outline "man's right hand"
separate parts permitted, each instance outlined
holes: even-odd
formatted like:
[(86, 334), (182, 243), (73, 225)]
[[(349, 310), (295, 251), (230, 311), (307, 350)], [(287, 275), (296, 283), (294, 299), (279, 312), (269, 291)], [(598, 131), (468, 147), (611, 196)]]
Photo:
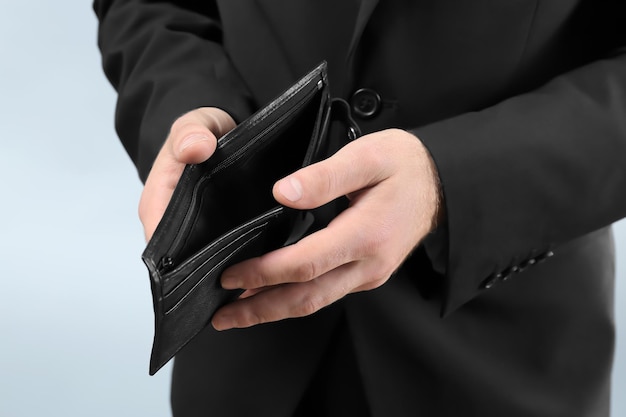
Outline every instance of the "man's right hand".
[(145, 184), (139, 204), (139, 216), (144, 228), (145, 238), (149, 240), (163, 215), (184, 168), (186, 164), (193, 164), (200, 163), (208, 159), (216, 149), (217, 139), (235, 127), (236, 123), (229, 114), (218, 108), (206, 107), (194, 110), (185, 114), (175, 121), (166, 140), (153, 165)]

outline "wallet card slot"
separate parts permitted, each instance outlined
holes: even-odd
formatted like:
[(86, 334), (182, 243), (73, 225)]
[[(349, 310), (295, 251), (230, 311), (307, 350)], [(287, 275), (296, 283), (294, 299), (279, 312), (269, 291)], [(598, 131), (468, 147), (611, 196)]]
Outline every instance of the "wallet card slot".
[[(212, 256), (206, 259), (193, 271), (164, 297), (165, 314), (167, 315), (174, 310), (199, 286), (209, 277), (213, 276), (220, 277), (215, 274), (216, 270), (225, 265), (228, 261), (234, 257), (250, 243), (261, 235), (268, 223), (266, 222), (257, 226), (226, 245)], [(236, 245), (238, 246), (229, 252), (224, 253), (224, 251)], [(180, 298), (176, 297), (176, 293), (184, 293)], [(220, 260), (216, 263), (212, 264), (216, 258)], [(220, 286), (219, 282), (214, 284)], [(226, 256), (220, 257), (223, 253)], [(172, 298), (175, 302), (171, 302)]]
[[(280, 206), (225, 234), (213, 241), (191, 257), (183, 261), (179, 266), (163, 275), (162, 283), (164, 296), (167, 297), (172, 293), (177, 291), (180, 286), (193, 274), (207, 262), (209, 262), (226, 250), (228, 250), (247, 236), (261, 228), (266, 227), (270, 219), (281, 214), (283, 210)], [(183, 276), (181, 281), (176, 279)]]
[[(162, 298), (163, 310), (169, 312), (184, 299), (189, 297), (198, 287), (202, 287), (201, 293), (212, 294), (211, 300), (201, 300), (207, 307), (209, 313), (241, 293), (241, 290), (226, 290), (222, 288), (219, 279), (223, 271), (230, 265), (265, 253), (268, 247), (277, 248), (283, 245), (293, 222), (297, 215), (295, 210), (286, 210), (281, 207), (276, 207), (221, 237), (187, 262), (170, 276), (164, 277), (163, 287), (171, 290)], [(178, 284), (178, 278), (183, 278), (182, 283)]]

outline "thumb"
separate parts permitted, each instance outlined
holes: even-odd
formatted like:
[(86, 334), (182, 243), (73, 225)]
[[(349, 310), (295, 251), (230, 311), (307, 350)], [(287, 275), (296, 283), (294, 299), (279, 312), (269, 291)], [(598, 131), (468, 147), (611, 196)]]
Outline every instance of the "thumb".
[(384, 179), (382, 173), (378, 159), (359, 142), (351, 142), (328, 159), (303, 168), (284, 178), (275, 183), (273, 190), (274, 197), (280, 204), (299, 209), (309, 209), (318, 207), (340, 197), (371, 186)]
[(173, 157), (176, 161), (185, 164), (201, 163), (210, 157), (213, 153), (217, 144), (217, 139), (235, 127), (235, 122), (227, 113), (222, 110), (214, 108), (201, 108), (188, 113), (176, 120), (172, 126), (168, 140), (166, 144), (169, 155)]
[(139, 215), (143, 225), (146, 239), (149, 240), (163, 215), (186, 164), (200, 163), (208, 159), (213, 153), (217, 145), (217, 139), (235, 127), (235, 122), (225, 111), (215, 108), (200, 108), (185, 114), (175, 121), (168, 137), (156, 159), (144, 186), (139, 205)]

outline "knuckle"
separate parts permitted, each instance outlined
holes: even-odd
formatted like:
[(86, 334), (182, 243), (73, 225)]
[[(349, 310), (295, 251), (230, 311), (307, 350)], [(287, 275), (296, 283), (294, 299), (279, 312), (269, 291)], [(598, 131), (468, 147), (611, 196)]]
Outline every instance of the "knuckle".
[(233, 317), (237, 327), (247, 327), (259, 324), (262, 324), (270, 321), (270, 318), (266, 315), (260, 312), (256, 308), (252, 307), (236, 313)]
[(257, 273), (259, 274), (254, 275), (253, 283), (253, 287), (256, 288), (262, 288), (271, 286), (275, 284), (272, 280), (268, 275), (261, 273)]
[(317, 296), (311, 295), (307, 295), (295, 306), (294, 311), (294, 315), (297, 317), (302, 317), (310, 315), (316, 312), (322, 308), (324, 304), (321, 298)]
[(172, 123), (171, 132), (170, 130), (171, 135), (175, 135), (181, 132), (187, 128), (191, 125), (195, 123), (194, 122), (190, 114), (191, 113), (188, 113), (184, 115), (175, 120), (173, 124)]
[(314, 172), (313, 170), (309, 171), (310, 179), (310, 183), (318, 188), (312, 194), (316, 196), (320, 195), (325, 196), (331, 194), (336, 190), (338, 182), (338, 172), (327, 163), (321, 163), (316, 166)]
[(379, 286), (384, 282), (392, 275), (393, 271), (393, 267), (389, 263), (385, 262), (381, 262), (375, 267), (371, 271), (368, 283), (371, 287), (371, 288), (375, 288)]
[(377, 280), (371, 283), (371, 289), (373, 289), (381, 287), (390, 277), (390, 274), (389, 276), (385, 276), (384, 278)]
[(384, 284), (388, 279), (390, 277), (386, 277), (384, 278), (376, 279), (365, 284), (359, 289), (362, 290), (367, 291), (372, 290), (378, 288)]
[(311, 280), (317, 276), (318, 268), (314, 261), (307, 261), (297, 265), (294, 271), (293, 279), (297, 282), (305, 282)]
[(391, 228), (387, 225), (381, 223), (376, 227), (368, 228), (361, 237), (361, 256), (364, 257), (376, 256), (385, 252), (392, 243), (393, 239), (393, 234)]
[(198, 120), (197, 116), (190, 113), (188, 113), (180, 117), (172, 123), (168, 140), (181, 141), (190, 136), (206, 136), (210, 134), (210, 129), (200, 120)]
[(388, 158), (387, 153), (382, 149), (380, 149), (378, 142), (372, 141), (365, 146), (361, 146), (358, 152), (358, 162), (364, 166), (380, 167), (384, 166), (387, 162)]
[(378, 288), (390, 278), (401, 264), (401, 260), (396, 256), (388, 251), (381, 251), (375, 255), (370, 257), (364, 264), (365, 272), (363, 278), (362, 284), (359, 286), (360, 290), (368, 290)]
[(270, 321), (270, 319), (264, 315), (256, 311), (250, 311), (245, 319), (245, 323), (249, 325), (253, 325), (266, 323)]
[(206, 126), (210, 130), (214, 132), (219, 136), (221, 136), (227, 132), (231, 128), (228, 124), (228, 122), (221, 117), (221, 115), (207, 109), (202, 109), (201, 116), (203, 117), (203, 121)]

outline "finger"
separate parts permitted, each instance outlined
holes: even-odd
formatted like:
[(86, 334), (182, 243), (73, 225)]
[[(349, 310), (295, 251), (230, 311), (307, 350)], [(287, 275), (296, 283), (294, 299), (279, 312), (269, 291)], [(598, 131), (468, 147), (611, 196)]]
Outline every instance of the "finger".
[(176, 120), (172, 127), (170, 134), (166, 143), (169, 153), (173, 158), (179, 162), (186, 164), (190, 164), (201, 163), (210, 157), (213, 153), (217, 144), (217, 139), (235, 127), (233, 119), (225, 112), (221, 110), (213, 108), (202, 108), (194, 111), (190, 112)]
[(367, 188), (380, 182), (390, 175), (387, 158), (384, 152), (380, 152), (379, 147), (375, 141), (369, 140), (367, 136), (345, 146), (334, 155), (325, 160), (301, 169), (294, 173), (280, 180), (274, 185), (273, 192), (275, 199), (280, 203), (287, 206), (301, 209), (318, 207), (341, 196), (347, 195), (357, 190)]
[[(372, 210), (366, 205), (357, 204), (345, 210), (326, 227), (302, 239), (294, 244), (274, 251), (259, 257), (250, 259), (232, 266), (225, 270), (221, 278), (221, 285), (227, 289), (253, 289), (289, 283), (310, 281), (342, 265), (366, 258), (371, 255), (380, 253), (389, 240), (392, 229), (383, 219), (376, 225), (370, 221), (370, 228), (363, 227), (364, 219), (373, 218), (382, 219), (382, 216), (372, 217)], [(380, 265), (384, 267), (397, 259), (390, 257), (387, 262)]]
[(297, 283), (287, 284), (271, 288), (228, 304), (217, 311), (212, 319), (212, 324), (215, 329), (222, 330), (233, 328), (244, 328), (263, 323), (276, 321), (284, 319), (307, 316), (347, 295), (360, 282), (361, 270), (356, 264), (348, 264), (329, 272), (315, 280), (303, 283)]
[(163, 215), (183, 170), (186, 164), (203, 162), (211, 156), (216, 148), (217, 138), (234, 128), (235, 124), (232, 118), (225, 112), (219, 109), (211, 108), (201, 108), (181, 116), (173, 125), (169, 135), (154, 163), (143, 190), (139, 206), (139, 215), (144, 227), (145, 239), (149, 240)]
[(309, 281), (335, 268), (352, 260), (352, 256), (346, 250), (345, 238), (340, 239), (328, 240), (328, 236), (338, 229), (330, 226), (311, 235), (292, 245), (274, 251), (259, 257), (250, 259), (229, 267), (222, 275), (221, 280), (222, 287), (226, 289), (241, 289), (250, 290), (288, 283)]
[(178, 180), (184, 168), (185, 164), (170, 159), (154, 166), (153, 170), (159, 170), (160, 174), (155, 174), (151, 173), (146, 182), (142, 193), (139, 205), (139, 216), (143, 225), (146, 242), (150, 239), (162, 217), (170, 200)]

